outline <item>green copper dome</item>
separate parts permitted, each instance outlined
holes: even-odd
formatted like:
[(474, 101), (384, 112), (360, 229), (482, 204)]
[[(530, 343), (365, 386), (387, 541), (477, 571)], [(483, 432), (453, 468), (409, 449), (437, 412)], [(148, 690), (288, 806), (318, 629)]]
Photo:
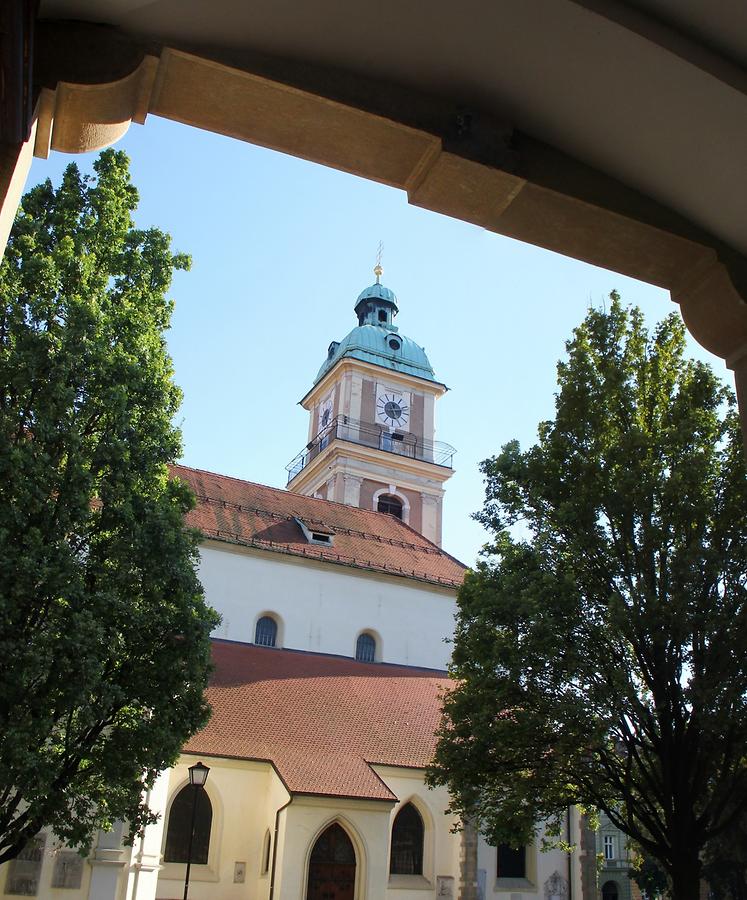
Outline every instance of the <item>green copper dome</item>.
[(415, 376), (430, 381), (436, 381), (433, 370), (423, 348), (412, 340), (400, 334), (391, 321), (398, 311), (396, 295), (393, 291), (380, 284), (377, 277), (377, 282), (363, 290), (356, 301), (355, 308), (359, 323), (341, 342), (332, 342), (329, 347), (328, 354), (317, 375), (314, 383), (318, 382), (342, 358), (354, 358), (395, 371)]

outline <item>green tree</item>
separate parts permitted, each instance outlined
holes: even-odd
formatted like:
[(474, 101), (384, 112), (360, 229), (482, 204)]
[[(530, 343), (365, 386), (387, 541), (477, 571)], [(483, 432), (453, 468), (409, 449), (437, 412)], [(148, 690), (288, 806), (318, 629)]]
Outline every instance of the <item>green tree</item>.
[(666, 875), (658, 863), (650, 857), (644, 856), (638, 860), (638, 867), (629, 872), (629, 877), (634, 880), (648, 900), (654, 900), (663, 896), (667, 888), (667, 879)]
[(153, 817), (143, 801), (143, 792), (174, 759), (185, 740), (207, 721), (209, 710), (202, 696), (209, 667), (209, 635), (217, 616), (204, 602), (196, 571), (196, 536), (184, 528), (184, 515), (194, 501), (185, 485), (169, 480), (167, 467), (180, 453), (180, 435), (171, 422), (181, 400), (163, 338), (173, 306), (166, 296), (174, 269), (188, 267), (188, 257), (171, 254), (169, 236), (157, 229), (137, 230), (131, 217), (138, 199), (124, 154), (106, 150), (93, 166), (97, 177), (84, 177), (71, 165), (56, 191), (49, 181), (32, 189), (23, 199), (0, 270), (0, 710), (0, 863), (14, 857), (43, 825), (75, 846), (87, 847), (95, 830), (119, 818), (129, 820), (133, 834)]
[(495, 538), (461, 590), (452, 671), (456, 686), (447, 697), (432, 781), (450, 785), (454, 810), (477, 821), (494, 843), (525, 844), (543, 819), (558, 823), (569, 803), (601, 810), (666, 870), (674, 900), (697, 899), (703, 849), (747, 808), (747, 772), (742, 764), (747, 737), (747, 497), (742, 439), (732, 396), (706, 365), (684, 359), (684, 328), (672, 315), (648, 335), (639, 309), (625, 310), (614, 293), (609, 314), (592, 310), (567, 344), (568, 358), (559, 364), (555, 419), (540, 425), (537, 444), (523, 453), (515, 441), (481, 466), (487, 481), (486, 504), (478, 516)]
[(747, 900), (747, 814), (743, 813), (728, 830), (721, 833), (706, 848), (704, 864), (704, 876), (708, 882), (713, 900)]

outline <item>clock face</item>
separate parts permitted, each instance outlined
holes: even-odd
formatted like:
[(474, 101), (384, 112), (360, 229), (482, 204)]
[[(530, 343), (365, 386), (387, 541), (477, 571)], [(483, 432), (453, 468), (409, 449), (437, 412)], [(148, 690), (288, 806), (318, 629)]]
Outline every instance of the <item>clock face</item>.
[(391, 428), (405, 428), (409, 419), (409, 407), (403, 395), (393, 391), (384, 391), (377, 397), (377, 415), (378, 419)]
[(319, 414), (319, 430), (323, 430), (330, 424), (332, 417), (333, 404), (332, 403), (332, 397), (328, 398), (321, 404)]

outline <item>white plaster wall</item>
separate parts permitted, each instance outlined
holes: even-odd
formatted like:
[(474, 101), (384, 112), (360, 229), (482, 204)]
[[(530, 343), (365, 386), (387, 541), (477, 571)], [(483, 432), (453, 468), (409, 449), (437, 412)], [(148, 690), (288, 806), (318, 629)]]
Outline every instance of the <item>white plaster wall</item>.
[(309, 858), (316, 840), (331, 823), (339, 822), (349, 835), (356, 851), (356, 873), (355, 900), (385, 900), (387, 875), (389, 813), (392, 806), (390, 802), (380, 801), (349, 800), (336, 798), (296, 796), (284, 814), (286, 818), (285, 837), (282, 856), (283, 881), (275, 900), (299, 900), (306, 896)]
[(376, 772), (398, 798), (398, 802), (391, 812), (388, 829), (389, 837), (397, 814), (407, 802), (413, 802), (424, 822), (424, 853), (422, 877), (416, 876), (388, 875), (389, 851), (387, 846), (387, 900), (437, 900), (438, 877), (453, 878), (453, 899), (457, 900), (459, 888), (459, 870), (460, 834), (450, 833), (457, 820), (452, 816), (446, 814), (448, 803), (448, 791), (443, 786), (432, 790), (425, 787), (423, 771), (393, 767), (373, 766)]
[[(508, 900), (517, 896), (531, 898), (536, 897), (545, 900), (544, 884), (557, 871), (567, 884), (569, 875), (567, 854), (559, 850), (541, 851), (542, 831), (534, 844), (527, 847), (527, 873), (529, 877), (521, 884), (522, 879), (497, 879), (497, 853), (496, 848), (488, 844), (481, 834), (478, 843), (478, 870), (485, 869), (485, 900)], [(579, 897), (579, 875), (574, 870), (578, 868), (577, 853), (571, 857), (572, 863), (573, 897)]]
[[(207, 865), (191, 865), (189, 900), (242, 900), (268, 897), (270, 875), (261, 874), (262, 849), (266, 831), (274, 827), (275, 810), (287, 801), (288, 795), (271, 766), (265, 763), (204, 758), (211, 769), (206, 786), (213, 810), (210, 846)], [(182, 897), (186, 868), (184, 864), (164, 863), (158, 879), (156, 898)], [(169, 804), (188, 781), (187, 767), (196, 760), (185, 757), (170, 771), (169, 788)], [(233, 881), (236, 862), (245, 864), (245, 878), (243, 883)], [(165, 845), (165, 827), (162, 850)], [(137, 900), (146, 900), (138, 895)]]
[(381, 660), (385, 662), (445, 669), (449, 656), (449, 647), (443, 640), (454, 632), (455, 592), (411, 581), (298, 558), (222, 545), (211, 544), (202, 546), (199, 574), (209, 603), (221, 613), (223, 621), (213, 635), (220, 638), (253, 643), (255, 622), (261, 614), (274, 613), (279, 619), (281, 640), (284, 647), (354, 657), (356, 636), (363, 630), (372, 630), (381, 636)]

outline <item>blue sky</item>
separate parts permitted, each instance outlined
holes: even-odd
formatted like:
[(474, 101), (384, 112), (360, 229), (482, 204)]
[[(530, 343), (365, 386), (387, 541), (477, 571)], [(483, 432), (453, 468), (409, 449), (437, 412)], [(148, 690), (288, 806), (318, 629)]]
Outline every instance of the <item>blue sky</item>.
[[(118, 146), (130, 155), (133, 179), (140, 192), (139, 225), (157, 225), (172, 235), (174, 248), (192, 254), (192, 271), (177, 274), (171, 291), (176, 307), (168, 342), (184, 397), (181, 415), (185, 464), (284, 488), (285, 466), (306, 444), (307, 414), (297, 403), (310, 387), (331, 340), (340, 340), (356, 323), (352, 308), (360, 291), (372, 281), (378, 241), (384, 242), (382, 281), (399, 295), (399, 330), (424, 346), (438, 378), (451, 388), (437, 408), (437, 438), (456, 446), (455, 475), (446, 485), (443, 547), (470, 565), (488, 536), (470, 516), (483, 504), (483, 483), (477, 465), (514, 437), (525, 447), (534, 441), (538, 422), (553, 415), (556, 361), (564, 354), (564, 343), (591, 304), (600, 305), (612, 289), (642, 308), (650, 325), (676, 308), (665, 291), (408, 205), (405, 193), (304, 161), (150, 116), (145, 126), (133, 126)], [(28, 185), (50, 177), (55, 183), (69, 161), (89, 170), (95, 155), (73, 157), (53, 152), (49, 160), (34, 160)], [(691, 342), (692, 355), (712, 362), (722, 377), (731, 379), (722, 362)]]

